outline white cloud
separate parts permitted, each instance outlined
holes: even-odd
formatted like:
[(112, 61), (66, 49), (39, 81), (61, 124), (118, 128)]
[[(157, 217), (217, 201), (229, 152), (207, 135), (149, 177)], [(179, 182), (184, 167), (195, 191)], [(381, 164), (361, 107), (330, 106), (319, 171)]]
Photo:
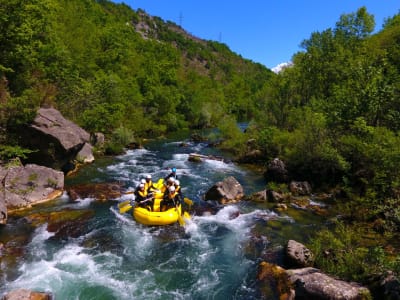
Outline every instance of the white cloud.
[(291, 62), (283, 62), (285, 63), (281, 63), (276, 66), (275, 67), (271, 69), (274, 73), (278, 73), (282, 71), (284, 68), (292, 66), (294, 64)]

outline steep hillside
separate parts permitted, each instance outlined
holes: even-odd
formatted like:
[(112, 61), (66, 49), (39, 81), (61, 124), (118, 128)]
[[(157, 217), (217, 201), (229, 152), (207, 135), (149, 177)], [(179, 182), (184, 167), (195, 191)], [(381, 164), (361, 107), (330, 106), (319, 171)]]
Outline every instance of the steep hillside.
[(187, 127), (198, 128), (216, 125), (223, 118), (227, 116), (239, 120), (251, 119), (255, 110), (254, 103), (257, 93), (274, 74), (264, 66), (245, 59), (234, 53), (226, 45), (213, 41), (205, 41), (191, 35), (175, 24), (147, 14), (143, 11), (136, 11), (125, 5), (106, 1), (77, 0), (65, 1), (59, 0), (31, 1), (11, 0), (1, 7), (0, 27), (4, 30), (0, 40), (0, 67), (1, 87), (0, 128), (7, 128), (8, 135), (3, 137), (9, 144), (14, 142), (13, 129), (29, 121), (39, 106), (55, 106), (66, 116), (90, 131), (101, 131), (110, 135), (114, 132), (129, 132), (137, 137), (162, 134), (169, 131)]

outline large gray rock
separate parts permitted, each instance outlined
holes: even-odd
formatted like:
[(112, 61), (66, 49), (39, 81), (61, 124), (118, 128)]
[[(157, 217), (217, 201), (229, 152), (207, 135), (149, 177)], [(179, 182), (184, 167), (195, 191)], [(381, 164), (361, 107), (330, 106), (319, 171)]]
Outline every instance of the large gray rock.
[(63, 172), (54, 170), (43, 166), (29, 164), (25, 166), (13, 167), (8, 170), (2, 182), (2, 188), (4, 189), (5, 201), (6, 206), (9, 211), (31, 206), (31, 205), (47, 201), (54, 199), (62, 194), (64, 186), (64, 176)]
[(286, 270), (290, 281), (294, 284), (295, 288), (296, 298), (305, 299), (319, 299), (342, 300), (354, 300), (371, 299), (370, 291), (366, 288), (356, 283), (351, 283), (339, 280), (322, 273), (317, 269), (308, 267), (308, 268)]
[(244, 195), (243, 188), (239, 182), (232, 176), (231, 176), (221, 181), (216, 183), (209, 189), (205, 195), (205, 200), (215, 200), (223, 204), (239, 201)]
[(93, 148), (90, 144), (86, 143), (85, 143), (81, 150), (78, 152), (76, 158), (78, 162), (88, 163), (92, 163), (95, 159), (93, 155)]
[(84, 130), (80, 127), (74, 123), (64, 118), (59, 111), (53, 108), (39, 108), (37, 115), (32, 124), (31, 127), (44, 134), (52, 137), (59, 142), (66, 151), (70, 151), (77, 148), (81, 148), (86, 142), (90, 142), (90, 137), (89, 133)]
[(312, 266), (312, 265), (314, 261), (314, 256), (310, 250), (302, 244), (294, 240), (289, 240), (287, 244), (286, 250), (287, 260), (289, 264), (294, 266), (295, 267), (305, 267)]
[[(59, 111), (53, 108), (40, 108), (34, 121), (21, 134), (22, 137), (21, 142), (24, 146), (38, 150), (29, 155), (29, 162), (57, 169), (62, 169), (71, 161), (75, 159), (77, 154), (85, 145), (90, 143), (90, 134), (76, 124), (64, 118)], [(85, 155), (88, 157), (93, 156), (91, 153)]]

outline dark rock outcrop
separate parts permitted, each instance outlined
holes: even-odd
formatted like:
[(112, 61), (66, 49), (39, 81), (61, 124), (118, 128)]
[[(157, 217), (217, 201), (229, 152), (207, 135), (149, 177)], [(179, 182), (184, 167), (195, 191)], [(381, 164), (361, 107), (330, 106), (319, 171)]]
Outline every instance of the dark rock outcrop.
[(286, 168), (286, 166), (284, 162), (278, 158), (274, 158), (267, 166), (267, 168), (264, 174), (265, 179), (269, 182), (270, 181), (280, 183), (287, 183), (289, 179), (288, 172)]
[(305, 181), (301, 182), (295, 181), (291, 181), (289, 185), (289, 189), (292, 194), (295, 195), (310, 195), (312, 190), (311, 187), (311, 185), (307, 182)]
[(42, 166), (31, 164), (25, 166), (13, 167), (7, 170), (2, 181), (2, 187), (4, 190), (4, 197), (6, 206), (8, 211), (28, 207), (35, 204), (51, 200), (61, 195), (64, 187), (64, 173)]
[(243, 187), (241, 185), (232, 175), (222, 181), (216, 183), (209, 189), (205, 195), (205, 200), (215, 200), (222, 204), (230, 203), (239, 201), (244, 195)]
[[(32, 149), (39, 150), (29, 155), (28, 162), (42, 165), (61, 170), (69, 161), (74, 160), (85, 144), (90, 144), (90, 137), (89, 133), (71, 121), (64, 118), (59, 111), (53, 108), (40, 108), (34, 121), (22, 133), (22, 137), (21, 144)], [(85, 157), (92, 157), (92, 154), (85, 154)]]

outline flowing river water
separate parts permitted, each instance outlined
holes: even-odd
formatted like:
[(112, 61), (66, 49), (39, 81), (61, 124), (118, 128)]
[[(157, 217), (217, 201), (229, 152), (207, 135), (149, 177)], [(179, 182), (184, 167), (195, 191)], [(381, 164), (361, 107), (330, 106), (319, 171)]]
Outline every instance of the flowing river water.
[[(289, 238), (305, 242), (309, 236), (325, 220), (307, 211), (292, 207), (281, 213), (275, 212), (269, 204), (243, 201), (236, 204), (215, 207), (211, 212), (204, 213), (207, 209), (202, 197), (213, 184), (229, 176), (234, 176), (242, 185), (247, 195), (265, 188), (265, 182), (260, 171), (225, 161), (208, 160), (198, 163), (188, 161), (188, 153), (222, 155), (205, 144), (185, 141), (185, 147), (181, 147), (182, 140), (168, 139), (146, 143), (145, 149), (131, 150), (120, 156), (101, 159), (81, 170), (76, 176), (66, 179), (66, 185), (88, 183), (121, 181), (125, 190), (133, 189), (145, 174), (151, 174), (154, 179), (164, 177), (172, 167), (176, 167), (184, 195), (194, 201), (196, 209), (192, 219), (182, 228), (178, 224), (162, 227), (146, 227), (134, 221), (131, 213), (119, 214), (117, 203), (131, 197), (127, 195), (115, 201), (99, 202), (92, 199), (80, 199), (73, 203), (65, 193), (55, 204), (54, 208), (93, 209), (96, 215), (90, 219), (86, 233), (76, 238), (56, 239), (46, 229), (46, 225), (42, 225), (30, 233), (22, 255), (12, 269), (8, 269), (3, 263), (0, 294), (19, 288), (50, 292), (58, 299), (259, 299), (264, 297), (257, 281), (257, 267), (264, 258), (278, 262), (282, 259), (279, 254)], [(11, 218), (8, 225), (0, 229), (0, 239), (14, 234), (24, 229), (21, 220)], [(273, 291), (267, 299), (278, 299)]]

